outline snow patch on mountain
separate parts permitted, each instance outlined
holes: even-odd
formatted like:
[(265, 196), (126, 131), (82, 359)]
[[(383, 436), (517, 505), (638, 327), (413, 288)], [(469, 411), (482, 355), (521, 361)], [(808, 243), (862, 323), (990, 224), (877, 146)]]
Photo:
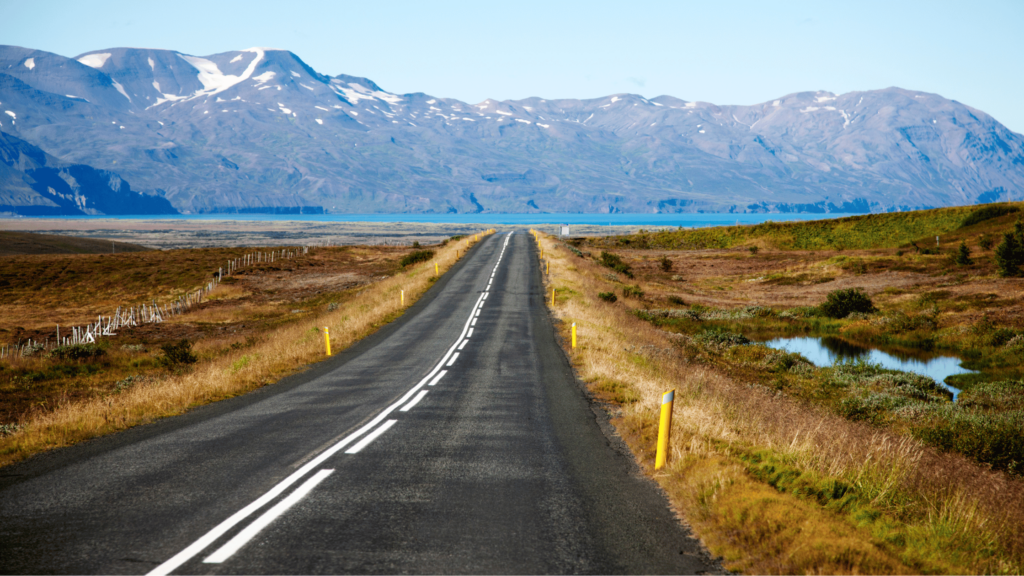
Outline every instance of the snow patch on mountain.
[(250, 78), (257, 65), (264, 57), (264, 49), (252, 48), (244, 52), (255, 52), (256, 56), (243, 73), (239, 76), (223, 74), (214, 62), (204, 58), (179, 54), (177, 55), (199, 71), (198, 78), (205, 88), (190, 95), (189, 100), (204, 96), (208, 96), (220, 93)]
[(234, 63), (242, 60), (242, 56), (243, 55), (239, 54), (229, 61), (229, 63)]
[(131, 98), (130, 98), (122, 85), (115, 80), (111, 80), (115, 88), (119, 92), (126, 98), (131, 102)]
[(272, 71), (267, 71), (260, 75), (253, 77), (256, 86), (259, 86), (273, 79), (276, 75), (276, 73)]
[(89, 54), (78, 59), (79, 62), (87, 66), (97, 69), (99, 69), (103, 67), (112, 54), (110, 53), (101, 53), (97, 54)]
[(29, 58), (24, 61), (24, 66), (30, 70), (34, 69), (35, 65), (34, 60), (34, 58)]

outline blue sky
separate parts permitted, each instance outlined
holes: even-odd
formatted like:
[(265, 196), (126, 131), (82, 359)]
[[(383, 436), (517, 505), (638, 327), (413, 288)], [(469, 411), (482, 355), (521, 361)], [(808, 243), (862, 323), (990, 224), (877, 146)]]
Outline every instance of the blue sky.
[(896, 86), (940, 94), (987, 112), (1019, 134), (1024, 130), (1024, 1), (924, 2), (659, 2), (482, 2), (304, 2), (293, 0), (230, 2), (179, 0), (173, 2), (0, 0), (0, 42), (75, 56), (85, 51), (122, 46), (166, 48), (200, 56), (261, 45), (291, 50), (321, 73), (366, 76), (393, 93), (420, 92), (476, 103), (487, 98), (592, 98), (626, 91), (652, 97), (664, 94), (720, 104), (753, 104), (798, 91), (827, 90), (839, 93)]

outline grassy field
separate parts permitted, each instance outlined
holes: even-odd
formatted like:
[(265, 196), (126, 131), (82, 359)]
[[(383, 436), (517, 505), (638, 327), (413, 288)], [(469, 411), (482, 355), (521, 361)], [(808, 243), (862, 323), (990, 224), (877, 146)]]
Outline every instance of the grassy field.
[(84, 238), (44, 234), (0, 230), (0, 256), (51, 254), (114, 254), (120, 252), (134, 252), (150, 250), (149, 248), (135, 244), (94, 238)]
[[(654, 233), (562, 243), (545, 236), (541, 240), (552, 267), (548, 286), (556, 288), (555, 317), (578, 325), (580, 346), (570, 356), (594, 394), (615, 406), (617, 429), (711, 550), (735, 570), (760, 573), (839, 572), (911, 573), (1018, 572), (1024, 569), (1024, 482), (1021, 478), (1022, 397), (1020, 345), (1024, 314), (1020, 279), (998, 277), (985, 237), (997, 237), (1014, 226), (1016, 213), (971, 215), (976, 207), (853, 218), (828, 222)], [(750, 341), (786, 335), (825, 336), (922, 358), (939, 353), (959, 355), (980, 374), (952, 379), (963, 391), (957, 403), (932, 380), (862, 364), (816, 368), (798, 355), (782, 353)], [(653, 451), (661, 392), (677, 389), (671, 465), (653, 474)], [(821, 305), (831, 291), (860, 288), (873, 302), (877, 310), (840, 319), (823, 316)], [(963, 239), (974, 257), (970, 265), (955, 265), (951, 254)], [(841, 237), (843, 249), (822, 247)]]
[[(198, 308), (162, 323), (129, 328), (92, 346), (81, 346), (57, 355), (42, 353), (0, 360), (0, 465), (8, 464), (42, 451), (181, 413), (192, 407), (245, 393), (274, 381), (324, 357), (322, 326), (330, 326), (333, 351), (340, 351), (403, 313), (398, 291), (404, 290), (406, 308), (436, 281), (434, 264), (444, 273), (473, 242), (471, 237), (427, 247), (434, 254), (427, 260), (403, 266), (400, 261), (418, 248), (372, 247), (317, 248), (296, 258), (255, 265), (225, 279)], [(0, 342), (8, 344), (29, 338), (40, 341), (52, 336), (54, 322), (70, 325), (110, 313), (118, 306), (153, 301), (166, 302), (208, 281), (223, 262), (250, 250), (216, 249), (153, 251), (112, 255), (51, 255), (17, 256), (0, 259), (0, 272), (7, 282), (0, 305)]]

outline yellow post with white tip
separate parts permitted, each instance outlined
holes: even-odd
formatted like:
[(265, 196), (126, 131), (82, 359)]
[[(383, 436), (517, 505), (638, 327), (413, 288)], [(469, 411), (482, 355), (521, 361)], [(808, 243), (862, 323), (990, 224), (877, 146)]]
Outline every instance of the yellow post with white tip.
[(662, 399), (655, 465), (655, 470), (661, 469), (667, 463), (671, 428), (672, 412), (674, 401), (674, 393), (674, 389), (664, 393)]

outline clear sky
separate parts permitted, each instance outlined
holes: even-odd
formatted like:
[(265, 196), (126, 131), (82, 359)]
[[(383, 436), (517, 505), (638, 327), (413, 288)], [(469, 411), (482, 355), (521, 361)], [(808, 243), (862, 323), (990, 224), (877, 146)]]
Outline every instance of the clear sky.
[(626, 91), (652, 97), (664, 94), (720, 104), (755, 104), (797, 91), (826, 90), (838, 93), (895, 86), (940, 94), (987, 112), (1018, 133), (1024, 133), (1024, 0), (925, 1), (789, 2), (578, 1), (452, 2), (248, 0), (241, 2), (178, 0), (168, 2), (105, 0), (76, 1), (0, 0), (0, 42), (74, 56), (86, 51), (123, 46), (171, 49), (198, 56), (258, 46), (290, 49), (320, 73), (366, 76), (393, 93), (420, 92), (476, 103), (487, 98), (592, 98)]

